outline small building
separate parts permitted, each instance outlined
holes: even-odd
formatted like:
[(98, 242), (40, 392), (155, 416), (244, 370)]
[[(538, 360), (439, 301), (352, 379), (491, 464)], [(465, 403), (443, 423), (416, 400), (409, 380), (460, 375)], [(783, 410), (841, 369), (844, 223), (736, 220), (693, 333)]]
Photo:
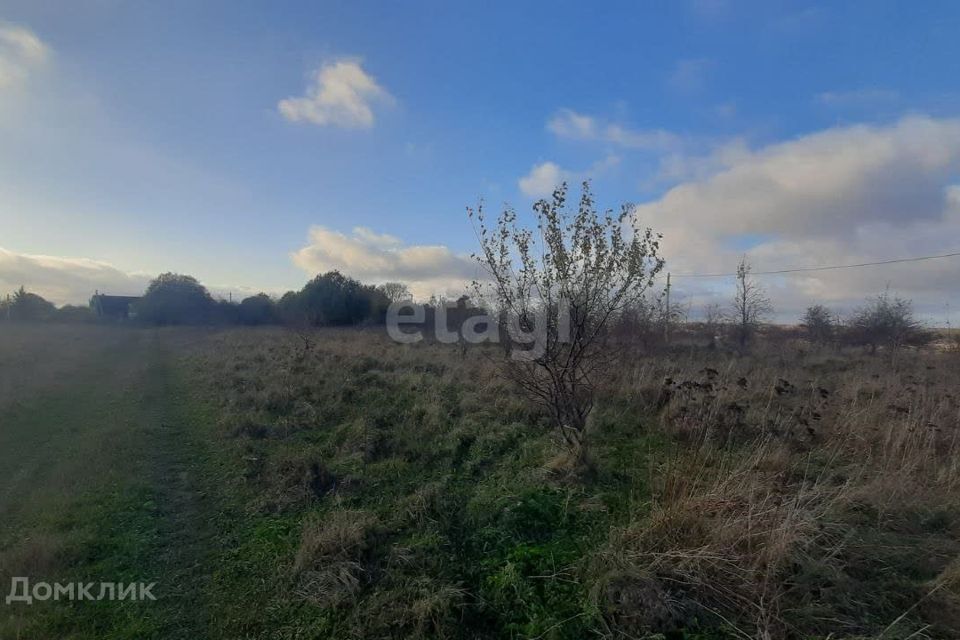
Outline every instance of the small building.
[(135, 312), (132, 305), (142, 299), (138, 296), (120, 296), (101, 294), (98, 292), (90, 299), (90, 307), (98, 317), (108, 319), (123, 320), (127, 320), (135, 317)]

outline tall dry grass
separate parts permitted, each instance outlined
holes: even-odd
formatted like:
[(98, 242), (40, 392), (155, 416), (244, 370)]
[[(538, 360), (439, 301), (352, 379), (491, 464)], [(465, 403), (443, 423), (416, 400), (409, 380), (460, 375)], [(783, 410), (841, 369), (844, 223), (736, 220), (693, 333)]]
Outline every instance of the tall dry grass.
[[(748, 355), (685, 347), (658, 354), (624, 352), (614, 380), (602, 390), (589, 436), (597, 468), (593, 476), (565, 474), (544, 422), (498, 374), (496, 349), (461, 349), (433, 344), (398, 346), (376, 332), (322, 331), (306, 350), (298, 337), (272, 330), (222, 333), (205, 346), (200, 364), (217, 390), (220, 438), (237, 452), (238, 465), (226, 478), (253, 491), (252, 513), (304, 514), (300, 542), (285, 568), (297, 596), (321, 608), (341, 611), (352, 633), (390, 636), (391, 629), (422, 637), (470, 637), (460, 619), (492, 620), (522, 585), (525, 599), (546, 584), (573, 585), (588, 598), (578, 613), (579, 629), (613, 638), (636, 638), (682, 629), (742, 638), (960, 638), (960, 499), (958, 453), (960, 359), (953, 353), (905, 350), (894, 354), (814, 349), (791, 341), (760, 344)], [(553, 491), (565, 495), (562, 511), (594, 523), (578, 560), (520, 579), (512, 555), (540, 542), (518, 542), (508, 525), (522, 493), (547, 502)], [(537, 601), (518, 601), (509, 616), (541, 615), (544, 637), (565, 637), (564, 620), (552, 621)], [(471, 517), (502, 538), (479, 556), (464, 557), (480, 527), (455, 521)], [(509, 558), (479, 574), (457, 564), (484, 560), (491, 554)], [(484, 600), (491, 584), (497, 599)], [(450, 518), (451, 506), (464, 515)]]
[[(840, 355), (789, 348), (736, 359), (694, 351), (671, 359), (643, 359), (618, 381), (617, 394), (641, 393), (660, 408), (658, 429), (678, 443), (671, 456), (658, 466), (650, 511), (612, 532), (607, 547), (596, 557), (594, 572), (601, 584), (619, 584), (614, 597), (629, 604), (629, 581), (649, 602), (652, 583), (658, 586), (660, 612), (652, 619), (631, 617), (607, 595), (608, 619), (617, 632), (639, 633), (667, 630), (682, 620), (714, 619), (736, 636), (747, 638), (803, 637), (811, 632), (842, 637), (872, 633), (887, 620), (883, 637), (959, 637), (955, 568), (959, 552), (960, 408), (957, 394), (960, 360), (946, 355), (914, 351), (867, 358), (855, 352)], [(929, 578), (910, 585), (902, 579), (894, 596), (870, 577), (880, 573)], [(923, 620), (914, 615), (935, 590), (941, 604)], [(911, 548), (915, 553), (889, 553), (886, 546)]]

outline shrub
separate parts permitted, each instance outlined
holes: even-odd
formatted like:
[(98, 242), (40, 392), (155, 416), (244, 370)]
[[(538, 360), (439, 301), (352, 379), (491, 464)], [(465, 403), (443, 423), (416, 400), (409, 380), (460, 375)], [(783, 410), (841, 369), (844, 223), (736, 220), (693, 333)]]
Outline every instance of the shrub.
[(817, 304), (807, 308), (800, 325), (805, 329), (810, 340), (819, 343), (827, 343), (833, 339), (835, 332), (835, 316), (829, 309), (822, 305)]
[[(618, 215), (597, 212), (588, 183), (584, 182), (578, 208), (572, 213), (566, 208), (566, 183), (555, 189), (551, 200), (539, 200), (533, 207), (537, 220), (538, 232), (518, 226), (516, 212), (506, 208), (492, 229), (486, 226), (482, 207), (467, 212), (479, 222), (481, 255), (475, 257), (491, 278), (494, 303), (524, 331), (541, 334), (533, 350), (506, 359), (506, 373), (530, 399), (542, 405), (549, 413), (557, 429), (571, 449), (582, 457), (587, 420), (593, 406), (596, 384), (604, 377), (613, 352), (606, 338), (615, 318), (642, 298), (665, 263), (659, 256), (659, 235), (638, 227), (631, 207), (625, 204)], [(542, 239), (540, 247), (535, 246), (534, 235)], [(562, 328), (569, 327), (569, 336), (562, 335)]]
[(880, 345), (895, 349), (907, 345), (922, 345), (929, 341), (929, 336), (914, 315), (911, 301), (884, 293), (877, 296), (855, 311), (849, 322), (849, 336), (856, 343), (870, 346), (873, 351)]

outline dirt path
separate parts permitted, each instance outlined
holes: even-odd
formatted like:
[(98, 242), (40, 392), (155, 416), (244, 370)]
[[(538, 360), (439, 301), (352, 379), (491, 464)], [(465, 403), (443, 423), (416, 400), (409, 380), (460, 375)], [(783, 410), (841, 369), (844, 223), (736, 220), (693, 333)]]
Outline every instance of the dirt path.
[[(58, 375), (32, 375), (37, 380), (19, 391), (13, 402), (0, 403), (0, 479), (4, 480), (0, 497), (0, 577), (9, 592), (9, 576), (28, 576), (34, 581), (156, 582), (156, 602), (89, 601), (12, 607), (0, 603), (0, 637), (61, 638), (94, 639), (155, 638), (159, 640), (204, 638), (209, 636), (210, 618), (206, 595), (216, 552), (214, 519), (218, 512), (203, 486), (205, 457), (202, 431), (191, 414), (189, 390), (182, 380), (176, 350), (167, 345), (162, 334), (146, 331), (103, 333), (76, 328), (76, 335), (63, 336), (57, 345)], [(51, 337), (37, 333), (38, 351)], [(24, 372), (27, 379), (44, 365), (39, 364)]]
[(157, 591), (163, 611), (160, 636), (165, 639), (204, 637), (211, 621), (206, 595), (213, 567), (216, 535), (214, 519), (217, 514), (203, 484), (204, 451), (198, 433), (198, 425), (192, 423), (186, 390), (178, 375), (172, 354), (160, 343), (151, 344), (141, 408), (145, 415), (145, 429), (148, 442), (146, 465), (155, 496), (157, 529), (154, 550), (157, 563), (163, 572), (159, 578)]

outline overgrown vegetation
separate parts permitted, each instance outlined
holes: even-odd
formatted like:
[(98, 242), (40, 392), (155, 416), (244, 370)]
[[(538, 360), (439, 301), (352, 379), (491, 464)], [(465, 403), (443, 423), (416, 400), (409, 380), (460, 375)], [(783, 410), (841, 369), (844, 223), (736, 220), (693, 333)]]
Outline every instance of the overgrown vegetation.
[[(957, 434), (960, 427), (957, 354), (932, 350), (869, 351), (814, 347), (803, 339), (758, 334), (749, 355), (676, 342), (666, 351), (621, 350), (613, 379), (598, 389), (589, 431), (594, 474), (572, 477), (566, 472), (565, 447), (550, 418), (498, 373), (495, 347), (473, 347), (466, 359), (455, 344), (397, 345), (375, 330), (312, 330), (313, 349), (303, 352), (298, 336), (280, 328), (144, 331), (97, 327), (18, 329), (1, 345), (0, 412), (7, 427), (48, 445), (9, 451), (4, 481), (31, 491), (5, 493), (0, 560), (4, 575), (31, 575), (35, 580), (160, 578), (158, 603), (56, 603), (10, 610), (6, 630), (29, 630), (29, 637), (390, 638), (619, 638), (953, 638), (960, 634), (960, 495)], [(56, 473), (40, 474), (45, 454), (59, 461)], [(98, 419), (97, 406), (112, 407), (114, 420)], [(77, 460), (56, 452), (87, 451)], [(57, 420), (73, 407), (74, 421)]]
[[(223, 481), (250, 509), (235, 567), (218, 576), (218, 602), (226, 606), (243, 595), (244, 608), (277, 612), (267, 620), (230, 608), (231, 630), (265, 636), (282, 624), (311, 629), (323, 637), (646, 637), (660, 632), (685, 637), (909, 637), (955, 637), (960, 606), (955, 563), (960, 552), (957, 447), (960, 408), (952, 383), (960, 365), (951, 354), (903, 353), (895, 359), (758, 342), (748, 359), (695, 348), (621, 362), (616, 380), (601, 390), (591, 430), (595, 476), (570, 479), (562, 462), (565, 450), (547, 413), (533, 409), (486, 358), (461, 359), (450, 345), (392, 345), (374, 334), (320, 333), (306, 359), (284, 334), (226, 334), (197, 362), (220, 391), (218, 438), (227, 444)], [(251, 576), (273, 576), (250, 592)]]
[(598, 214), (589, 186), (585, 181), (576, 211), (568, 211), (566, 183), (555, 190), (550, 200), (541, 200), (533, 205), (540, 241), (535, 240), (535, 231), (520, 224), (514, 211), (505, 209), (493, 227), (489, 228), (482, 207), (469, 215), (478, 222), (481, 253), (476, 258), (491, 280), (489, 287), (476, 286), (482, 296), (487, 290), (494, 306), (505, 318), (510, 340), (520, 342), (522, 336), (530, 336), (533, 344), (522, 344), (504, 360), (505, 372), (514, 385), (547, 412), (557, 430), (570, 448), (576, 467), (586, 463), (585, 429), (595, 402), (596, 388), (608, 377), (615, 346), (608, 338), (614, 324), (623, 312), (638, 306), (665, 263), (659, 255), (659, 236), (637, 225), (632, 208), (625, 204), (616, 216), (612, 211)]

